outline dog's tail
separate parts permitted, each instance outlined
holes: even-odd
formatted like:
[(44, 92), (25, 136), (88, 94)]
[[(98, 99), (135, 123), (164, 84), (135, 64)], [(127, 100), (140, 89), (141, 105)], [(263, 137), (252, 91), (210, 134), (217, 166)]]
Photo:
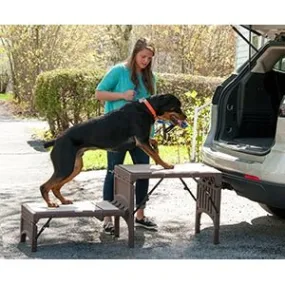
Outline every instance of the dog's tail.
[(43, 144), (44, 148), (47, 148), (54, 145), (56, 140), (54, 139), (55, 140), (48, 141)]

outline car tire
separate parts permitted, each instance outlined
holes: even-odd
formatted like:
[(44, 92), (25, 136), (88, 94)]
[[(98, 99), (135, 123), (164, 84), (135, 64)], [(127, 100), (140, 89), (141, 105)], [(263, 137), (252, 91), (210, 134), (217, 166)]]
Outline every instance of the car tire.
[(270, 206), (265, 204), (259, 203), (260, 206), (266, 211), (274, 216), (275, 216), (281, 219), (285, 219), (285, 209), (283, 208), (278, 208)]

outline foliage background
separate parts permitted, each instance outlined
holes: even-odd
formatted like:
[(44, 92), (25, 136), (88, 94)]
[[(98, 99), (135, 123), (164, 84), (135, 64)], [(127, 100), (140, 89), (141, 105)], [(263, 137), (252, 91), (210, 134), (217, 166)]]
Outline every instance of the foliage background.
[(234, 69), (235, 36), (230, 26), (214, 25), (0, 25), (0, 74), (9, 73), (10, 87), (13, 91), (15, 99), (20, 103), (25, 111), (36, 115), (34, 95), (34, 88), (37, 76), (43, 72), (59, 69), (73, 68), (77, 69), (86, 68), (106, 71), (109, 67), (118, 62), (125, 60), (129, 54), (135, 41), (140, 37), (147, 37), (155, 44), (156, 54), (153, 67), (155, 72), (161, 73), (184, 74), (198, 75), (208, 77), (223, 77), (229, 75)]

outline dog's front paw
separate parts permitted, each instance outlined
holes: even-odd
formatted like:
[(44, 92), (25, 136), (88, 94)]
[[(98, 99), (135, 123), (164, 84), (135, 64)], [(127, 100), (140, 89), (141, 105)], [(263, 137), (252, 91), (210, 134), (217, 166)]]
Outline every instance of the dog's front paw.
[(162, 166), (166, 169), (173, 169), (174, 167), (175, 166), (170, 164), (166, 164)]

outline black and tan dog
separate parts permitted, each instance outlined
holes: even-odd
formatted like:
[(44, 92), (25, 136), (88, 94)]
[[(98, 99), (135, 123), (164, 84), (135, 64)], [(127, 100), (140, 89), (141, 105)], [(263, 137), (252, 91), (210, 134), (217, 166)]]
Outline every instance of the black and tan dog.
[(72, 201), (65, 199), (60, 192), (61, 187), (80, 173), (83, 165), (82, 156), (85, 151), (93, 149), (102, 149), (111, 151), (126, 150), (134, 148), (135, 146), (139, 147), (153, 159), (156, 163), (167, 169), (173, 168), (173, 166), (163, 161), (159, 155), (155, 148), (157, 144), (155, 140), (150, 140), (150, 130), (156, 119), (170, 120), (175, 125), (180, 125), (186, 119), (186, 115), (181, 111), (181, 102), (175, 96), (168, 94), (162, 95), (154, 95), (147, 99), (128, 103), (121, 108), (103, 116), (92, 119), (77, 125), (72, 126), (56, 139), (45, 143), (44, 147), (54, 146), (51, 152), (51, 158), (54, 168), (54, 172), (49, 180), (39, 187), (43, 198), (49, 207), (57, 207), (57, 204), (50, 201), (49, 196), (49, 191), (52, 190), (53, 194), (60, 200), (62, 204), (71, 204)]

